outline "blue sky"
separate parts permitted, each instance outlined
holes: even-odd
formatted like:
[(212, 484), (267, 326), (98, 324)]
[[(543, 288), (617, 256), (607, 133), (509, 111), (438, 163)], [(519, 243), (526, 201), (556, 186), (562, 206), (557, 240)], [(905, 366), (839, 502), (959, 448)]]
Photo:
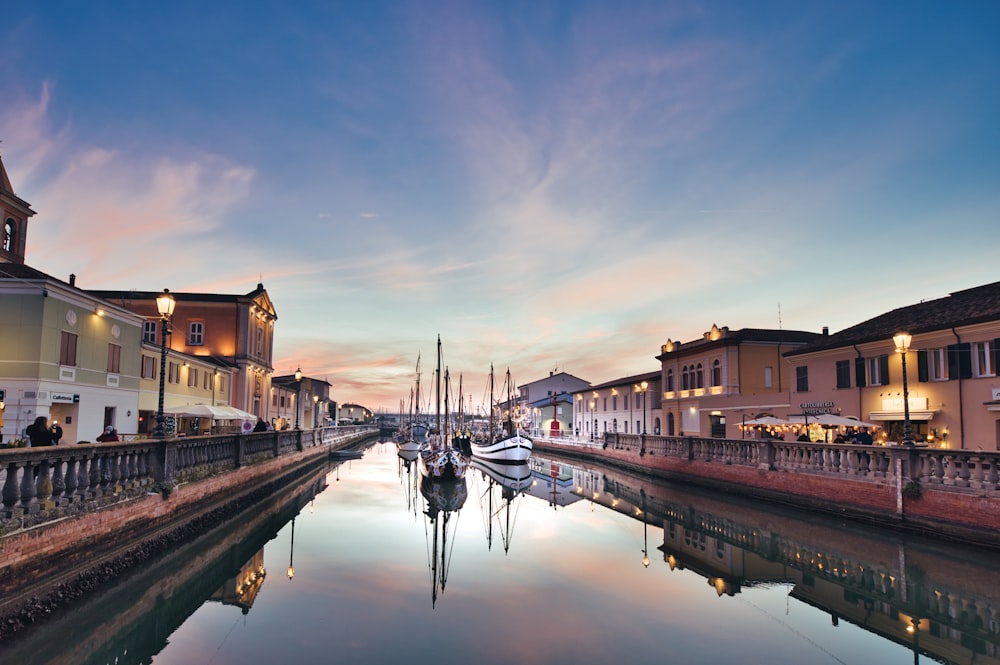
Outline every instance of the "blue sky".
[(29, 231), (28, 263), (61, 278), (76, 273), (80, 287), (246, 293), (262, 280), (277, 308), (275, 372), (302, 371), (331, 381), (336, 399), (392, 408), (408, 397), (418, 352), (429, 372), (437, 333), (443, 337), (445, 361), (478, 405), (491, 362), (526, 383), (557, 369), (596, 383), (658, 367), (654, 357), (667, 339), (691, 341), (714, 325), (836, 331), (891, 309), (1000, 279), (1000, 38), (1000, 4), (993, 2), (245, 2), (42, 2), (7, 6), (0, 29), (0, 151), (16, 192), (37, 210)]

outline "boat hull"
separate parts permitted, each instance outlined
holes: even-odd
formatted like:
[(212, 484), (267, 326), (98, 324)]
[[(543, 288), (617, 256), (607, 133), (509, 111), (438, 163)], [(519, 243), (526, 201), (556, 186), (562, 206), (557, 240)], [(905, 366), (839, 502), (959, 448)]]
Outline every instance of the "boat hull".
[(452, 449), (435, 449), (424, 447), (419, 451), (420, 469), (422, 474), (426, 477), (443, 480), (448, 479), (460, 479), (464, 477), (467, 466), (467, 462), (460, 452)]
[(508, 463), (526, 463), (532, 451), (533, 443), (531, 439), (519, 434), (499, 439), (492, 442), (472, 442), (472, 456), (484, 459)]

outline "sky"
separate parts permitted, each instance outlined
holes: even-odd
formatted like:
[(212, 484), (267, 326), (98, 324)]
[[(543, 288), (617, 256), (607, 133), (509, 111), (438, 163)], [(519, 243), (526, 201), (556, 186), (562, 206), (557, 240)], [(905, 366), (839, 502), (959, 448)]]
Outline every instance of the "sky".
[(713, 326), (836, 332), (886, 311), (1000, 279), (1000, 2), (543, 1), (238, 1), (153, 3), (51, 0), (5, 6), (0, 30), (0, 152), (17, 195), (32, 204), (26, 263), (84, 288), (244, 294), (263, 283), (276, 308), (274, 370), (329, 380), (334, 400), (393, 410), (408, 401), (419, 356), (426, 391), (440, 334), (445, 366), (473, 405), (482, 405), (490, 364), (522, 385), (561, 370), (595, 384), (656, 369), (661, 343), (698, 339)]

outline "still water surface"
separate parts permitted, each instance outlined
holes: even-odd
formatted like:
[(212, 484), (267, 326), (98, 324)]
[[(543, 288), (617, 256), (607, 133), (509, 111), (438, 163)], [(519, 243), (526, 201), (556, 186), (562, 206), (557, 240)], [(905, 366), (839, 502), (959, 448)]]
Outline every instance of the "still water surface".
[[(408, 469), (390, 442), (368, 448), (361, 459), (334, 463), (288, 496), (262, 507), (188, 553), (154, 567), (17, 647), (17, 662), (154, 663), (158, 665), (247, 665), (279, 663), (771, 663), (999, 663), (996, 613), (1000, 592), (993, 554), (908, 540), (795, 513), (701, 493), (610, 469), (534, 454), (525, 491), (506, 504), (486, 474), (470, 470), (464, 493), (449, 495), (462, 508), (432, 517), (415, 465)], [(73, 652), (49, 642), (75, 640)]]

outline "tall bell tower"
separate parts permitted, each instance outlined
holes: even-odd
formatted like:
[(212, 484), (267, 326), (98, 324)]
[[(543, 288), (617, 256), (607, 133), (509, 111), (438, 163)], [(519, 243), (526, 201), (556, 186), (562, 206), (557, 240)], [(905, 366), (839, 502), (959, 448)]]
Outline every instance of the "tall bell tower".
[(0, 156), (0, 263), (11, 263), (24, 264), (25, 256), (26, 237), (29, 218), (35, 214), (27, 202), (15, 195), (8, 175)]

